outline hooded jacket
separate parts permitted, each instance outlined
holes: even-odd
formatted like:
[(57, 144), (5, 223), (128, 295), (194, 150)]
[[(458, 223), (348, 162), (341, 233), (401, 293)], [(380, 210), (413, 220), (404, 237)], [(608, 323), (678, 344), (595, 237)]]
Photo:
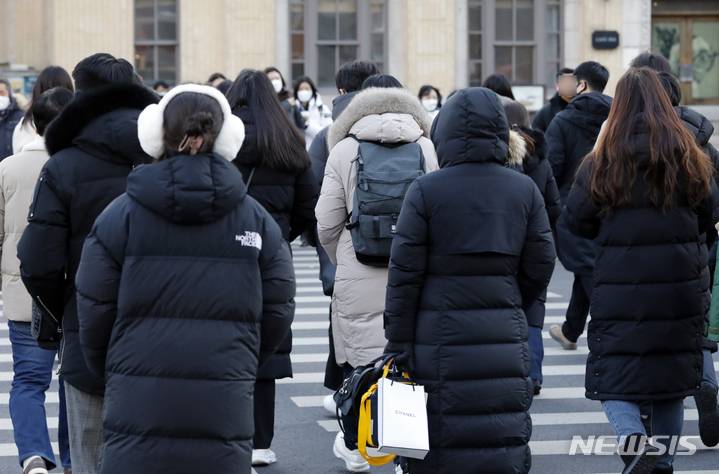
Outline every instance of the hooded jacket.
[(594, 272), (588, 335), (589, 354), (585, 374), (586, 397), (599, 400), (642, 400), (683, 398), (694, 393), (702, 377), (702, 348), (706, 316), (710, 305), (707, 235), (714, 232), (714, 224), (719, 219), (717, 186), (712, 182), (712, 195), (696, 206), (690, 206), (685, 195), (680, 195), (675, 206), (668, 210), (659, 209), (649, 200), (649, 185), (645, 177), (651, 159), (648, 134), (639, 124), (633, 136), (631, 157), (638, 165), (630, 204), (602, 214), (588, 192), (592, 165), (582, 166), (568, 199), (565, 214), (569, 229), (583, 237), (595, 239), (599, 248)]
[(109, 203), (125, 191), (127, 176), (134, 167), (152, 160), (142, 151), (137, 135), (137, 116), (147, 105), (157, 102), (157, 95), (144, 87), (132, 84), (114, 84), (78, 93), (74, 99), (49, 126), (45, 135), (47, 150), (52, 157), (41, 172), (28, 218), (28, 225), (18, 245), (18, 252), (22, 279), (34, 300), (39, 301), (55, 315), (62, 318), (63, 336), (60, 372), (67, 383), (84, 392), (102, 394), (104, 390), (104, 380), (89, 371), (82, 356), (77, 336), (78, 324), (74, 281), (81, 254), (82, 245), (96, 218)]
[(367, 266), (357, 262), (350, 233), (345, 226), (352, 208), (357, 179), (355, 162), (360, 140), (364, 140), (390, 144), (418, 142), (424, 155), (426, 172), (437, 170), (437, 161), (433, 145), (427, 137), (430, 130), (430, 118), (414, 95), (403, 89), (370, 88), (358, 93), (349, 105), (329, 129), (328, 143), (331, 150), (316, 210), (319, 240), (330, 258), (337, 266), (332, 303), (332, 328), (336, 361), (340, 366), (346, 362), (353, 367), (366, 364), (382, 354), (386, 343), (382, 328), (382, 316), (387, 279), (387, 269)]
[[(584, 158), (593, 148), (602, 125), (607, 118), (611, 105), (611, 98), (599, 92), (590, 92), (576, 96), (568, 106), (553, 119), (548, 128), (545, 137), (547, 144), (547, 158), (551, 165), (563, 205), (567, 204), (566, 200), (580, 164)], [(592, 241), (578, 236), (569, 231), (563, 217), (559, 217), (556, 228), (557, 246), (559, 259), (567, 270), (576, 274), (591, 275), (593, 270), (596, 247)]]
[(564, 100), (557, 92), (550, 100), (548, 103), (539, 110), (532, 121), (532, 129), (545, 133), (554, 117), (566, 108), (569, 103)]
[(127, 178), (127, 193), (118, 198), (99, 216), (84, 246), (77, 278), (80, 342), (89, 368), (98, 375), (106, 374), (102, 474), (175, 472), (188, 473), (206, 472), (209, 462), (215, 472), (250, 472), (253, 431), (253, 389), (258, 367), (268, 359), (288, 333), (294, 310), (294, 280), (290, 251), (272, 217), (249, 195), (236, 168), (217, 154), (180, 155), (135, 169)]
[[(252, 174), (247, 193), (258, 201), (272, 216), (280, 227), (283, 238), (289, 243), (307, 230), (313, 230), (315, 222), (314, 209), (320, 189), (315, 182), (308, 156), (304, 151), (289, 162), (281, 162), (274, 156), (262, 155), (258, 149), (256, 128), (252, 114), (248, 107), (241, 107), (236, 113), (242, 120), (245, 126), (245, 140), (234, 162), (247, 182)], [(258, 378), (267, 379), (278, 379), (292, 376), (290, 354), (292, 347), (292, 336), (290, 332), (276, 353), (261, 368)]]
[(561, 202), (557, 185), (552, 172), (551, 166), (546, 159), (546, 145), (543, 133), (529, 129), (523, 129), (524, 133), (527, 133), (534, 143), (534, 152), (529, 154), (528, 145), (523, 137), (513, 129), (509, 131), (509, 148), (507, 164), (530, 177), (534, 181), (543, 197), (550, 224), (553, 226), (561, 213)]
[(579, 165), (583, 159), (593, 148), (602, 125), (608, 116), (611, 105), (611, 98), (599, 92), (590, 92), (576, 96), (564, 110), (556, 115), (546, 131), (546, 139), (548, 147), (547, 157), (551, 165), (563, 202), (565, 201), (575, 177)]
[(385, 312), (385, 335), (392, 345), (411, 345), (415, 380), (427, 390), (430, 452), (423, 461), (409, 460), (412, 474), (433, 473), (528, 473), (532, 464), (529, 443), (531, 432), (530, 408), (533, 388), (529, 375), (528, 327), (522, 307), (535, 299), (546, 289), (553, 271), (555, 254), (543, 196), (530, 178), (506, 167), (509, 137), (505, 114), (496, 93), (484, 88), (470, 88), (459, 91), (446, 102), (435, 121), (432, 134), (442, 169), (417, 179), (408, 191), (399, 219), (391, 253)]

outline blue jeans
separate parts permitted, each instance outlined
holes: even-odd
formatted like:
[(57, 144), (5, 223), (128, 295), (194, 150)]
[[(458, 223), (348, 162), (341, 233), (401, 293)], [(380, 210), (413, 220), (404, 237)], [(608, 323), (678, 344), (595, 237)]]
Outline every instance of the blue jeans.
[(702, 382), (706, 382), (710, 384), (714, 387), (718, 386), (716, 373), (711, 352), (708, 350), (703, 350), (703, 369)]
[(538, 381), (541, 385), (543, 382), (542, 369), (542, 365), (544, 354), (544, 350), (542, 336), (542, 329), (538, 327), (530, 326), (528, 328), (528, 341), (530, 352), (530, 376), (533, 381)]
[[(620, 447), (626, 437), (633, 434), (641, 434), (648, 436), (644, 423), (641, 417), (640, 406), (638, 402), (618, 400), (607, 400), (602, 402), (602, 406), (608, 419), (619, 439)], [(649, 421), (651, 429), (651, 435), (676, 436), (681, 435), (684, 415), (683, 399), (673, 399), (671, 400), (659, 400), (647, 402), (649, 406)], [(657, 457), (660, 457), (656, 467), (668, 469), (672, 467), (674, 455), (668, 452)], [(663, 438), (656, 441), (668, 447), (672, 440)]]
[[(14, 375), (10, 392), (9, 409), (13, 425), (15, 443), (18, 449), (20, 463), (32, 456), (42, 456), (50, 468), (56, 466), (55, 458), (50, 442), (46, 418), (45, 403), (45, 393), (50, 386), (56, 351), (41, 349), (31, 334), (30, 323), (8, 321), (13, 360), (13, 369)], [(59, 382), (59, 415), (58, 438), (62, 467), (71, 468), (63, 383)]]

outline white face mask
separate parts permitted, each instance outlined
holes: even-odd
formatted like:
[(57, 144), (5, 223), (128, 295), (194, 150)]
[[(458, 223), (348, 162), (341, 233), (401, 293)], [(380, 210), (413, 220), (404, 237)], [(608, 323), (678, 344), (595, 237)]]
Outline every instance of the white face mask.
[(313, 95), (312, 91), (310, 90), (303, 89), (298, 91), (297, 96), (298, 100), (304, 103), (305, 102), (309, 102), (311, 99)]
[(272, 79), (271, 82), (276, 93), (280, 93), (281, 92), (283, 87), (282, 80), (278, 79)]
[(5, 110), (9, 107), (10, 103), (10, 98), (7, 96), (0, 96), (0, 110)]
[(422, 104), (426, 111), (431, 112), (437, 109), (438, 101), (437, 99), (422, 99)]

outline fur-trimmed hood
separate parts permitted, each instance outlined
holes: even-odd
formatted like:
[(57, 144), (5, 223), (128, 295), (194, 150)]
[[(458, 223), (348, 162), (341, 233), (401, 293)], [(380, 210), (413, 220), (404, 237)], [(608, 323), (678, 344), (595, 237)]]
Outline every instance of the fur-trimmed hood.
[[(46, 132), (45, 136), (48, 153), (52, 155), (66, 148), (74, 146), (82, 146), (80, 142), (86, 145), (93, 141), (98, 142), (104, 142), (102, 147), (110, 151), (124, 152), (129, 146), (136, 145), (136, 151), (143, 153), (137, 137), (136, 117), (146, 106), (158, 102), (159, 98), (155, 93), (143, 86), (129, 83), (123, 84), (113, 84), (77, 93), (74, 99), (51, 123)], [(131, 126), (107, 129), (107, 123), (89, 133), (88, 126), (97, 124), (98, 119), (121, 109), (129, 109), (137, 112)], [(98, 131), (100, 135), (92, 138)], [(112, 123), (115, 127), (119, 123)], [(113, 150), (118, 147), (123, 149)]]
[(429, 137), (432, 123), (431, 119), (416, 97), (405, 89), (395, 88), (369, 88), (358, 93), (329, 129), (327, 141), (329, 150), (350, 134), (357, 135), (356, 131), (363, 135), (357, 138), (368, 139), (372, 138), (378, 141), (387, 142), (415, 141), (422, 136)]
[(524, 162), (525, 156), (527, 153), (527, 144), (523, 137), (517, 132), (513, 130), (509, 130), (509, 135), (508, 152), (507, 165), (511, 167), (521, 167)]
[(527, 128), (521, 128), (521, 131), (527, 135), (532, 140), (534, 151), (530, 154), (530, 148), (523, 136), (514, 129), (510, 129), (509, 134), (508, 150), (507, 165), (511, 167), (520, 168), (524, 169), (528, 174), (540, 164), (538, 163), (546, 158), (546, 144), (543, 133)]

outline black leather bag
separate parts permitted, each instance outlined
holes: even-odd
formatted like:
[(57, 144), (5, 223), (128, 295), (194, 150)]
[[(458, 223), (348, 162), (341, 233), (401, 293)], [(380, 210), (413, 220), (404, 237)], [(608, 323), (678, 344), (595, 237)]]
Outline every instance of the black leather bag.
[(61, 320), (54, 315), (43, 305), (41, 301), (33, 300), (32, 308), (31, 331), (32, 336), (37, 340), (39, 346), (44, 349), (51, 350), (57, 350), (62, 339), (62, 333)]

